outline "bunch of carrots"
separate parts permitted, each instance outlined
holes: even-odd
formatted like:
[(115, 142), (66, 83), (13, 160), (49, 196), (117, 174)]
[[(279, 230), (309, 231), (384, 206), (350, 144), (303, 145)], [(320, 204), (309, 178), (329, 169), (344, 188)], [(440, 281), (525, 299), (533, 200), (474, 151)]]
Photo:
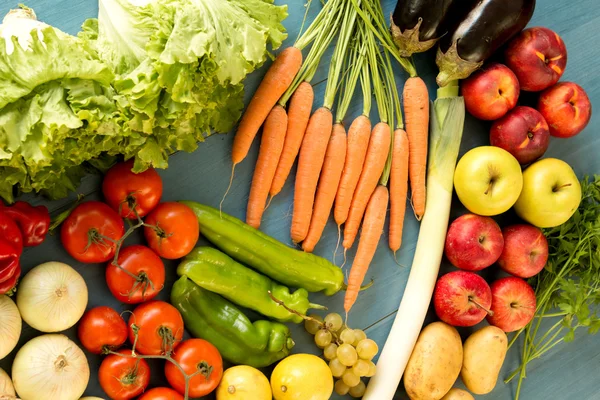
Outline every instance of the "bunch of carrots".
[[(390, 38), (379, 0), (328, 0), (319, 14), (294, 45), (282, 51), (269, 69), (246, 110), (235, 137), (232, 152), (232, 180), (236, 165), (244, 160), (257, 133), (262, 126), (262, 137), (247, 208), (246, 223), (258, 229), (268, 202), (281, 191), (297, 158), (291, 238), (307, 252), (312, 252), (321, 236), (332, 211), (341, 237), (342, 225), (344, 254), (352, 247), (362, 225), (358, 248), (350, 271), (344, 304), (345, 312), (349, 312), (355, 301), (382, 234), (389, 204), (390, 208), (389, 245), (395, 256), (401, 245), (409, 179), (411, 190), (411, 203), (417, 219), (421, 219), (425, 211), (425, 185), (429, 124), (429, 96), (423, 80), (417, 76), (412, 62), (400, 56)], [(322, 106), (313, 113), (314, 94), (311, 81), (329, 45), (337, 37)], [(399, 96), (391, 61), (392, 57), (398, 60), (410, 76), (404, 86), (403, 96), (406, 131), (405, 133)], [(362, 89), (364, 111), (345, 129), (344, 120), (359, 81)], [(377, 104), (379, 122), (373, 126), (370, 116), (373, 93)], [(310, 46), (307, 57), (303, 60), (302, 50)]]

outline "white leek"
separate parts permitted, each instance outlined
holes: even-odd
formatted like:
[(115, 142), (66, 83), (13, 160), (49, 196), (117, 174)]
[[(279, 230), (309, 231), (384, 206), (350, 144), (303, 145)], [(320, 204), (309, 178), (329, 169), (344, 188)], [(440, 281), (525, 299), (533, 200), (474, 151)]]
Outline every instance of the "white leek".
[(461, 141), (464, 123), (465, 111), (463, 98), (458, 96), (457, 84), (438, 89), (438, 97), (431, 109), (431, 128), (427, 182), (426, 211), (422, 221), (413, 263), (405, 291), (391, 330), (377, 363), (377, 373), (370, 381), (362, 400), (392, 400), (423, 325), (429, 306), (440, 267), (449, 219), (453, 188), (453, 177)]

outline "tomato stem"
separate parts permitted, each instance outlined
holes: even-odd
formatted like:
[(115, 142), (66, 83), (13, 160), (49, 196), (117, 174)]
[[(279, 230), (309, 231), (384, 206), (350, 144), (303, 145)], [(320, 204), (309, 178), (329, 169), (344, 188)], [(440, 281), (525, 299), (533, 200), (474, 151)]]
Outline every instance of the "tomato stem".
[[(134, 323), (130, 326), (133, 332), (134, 338), (131, 355), (116, 352), (111, 348), (106, 345), (103, 349), (103, 354), (110, 354), (130, 358), (134, 358), (139, 361), (134, 368), (127, 376), (123, 378), (123, 382), (131, 380), (131, 383), (135, 382), (135, 376), (137, 373), (137, 366), (142, 359), (160, 359), (171, 363), (180, 371), (184, 378), (185, 384), (185, 390), (184, 399), (189, 400), (189, 384), (191, 379), (200, 374), (205, 374), (208, 370), (208, 377), (212, 371), (212, 367), (203, 361), (195, 372), (191, 374), (187, 374), (181, 365), (172, 358), (172, 354), (176, 339), (171, 329), (166, 327), (160, 327), (159, 334), (163, 340), (163, 355), (145, 355), (137, 354), (136, 350), (139, 334), (139, 327)], [(129, 202), (129, 196), (133, 197), (131, 193), (126, 200), (131, 211), (135, 214), (137, 222), (131, 224), (125, 233), (118, 241), (101, 235), (96, 231), (88, 236), (90, 240), (98, 240), (102, 243), (111, 242), (115, 245), (115, 252), (111, 264), (120, 269), (136, 281), (135, 282), (129, 294), (130, 296), (142, 286), (142, 298), (149, 286), (154, 290), (154, 285), (148, 276), (146, 272), (143, 271), (136, 275), (119, 265), (118, 260), (119, 254), (125, 240), (138, 229), (142, 227), (146, 227), (154, 230), (161, 238), (169, 238), (172, 234), (168, 234), (161, 228), (157, 225), (148, 224), (144, 222), (135, 208), (136, 204)], [(93, 243), (101, 243), (99, 242), (88, 242), (88, 247)]]
[(161, 326), (157, 332), (162, 339), (162, 350), (164, 354), (168, 355), (172, 354), (173, 349), (175, 345), (176, 339), (172, 331), (169, 327)]
[(145, 296), (149, 286), (154, 292), (154, 284), (145, 271), (140, 272), (137, 276), (130, 272), (124, 269), (117, 265), (117, 267), (124, 271), (128, 274), (135, 279), (134, 283), (128, 294), (128, 298), (130, 298), (141, 288), (142, 296), (142, 300), (145, 301)]
[[(144, 222), (135, 208), (131, 209), (136, 217), (137, 221), (135, 224), (131, 225), (120, 239), (115, 241), (114, 239), (100, 235), (98, 236), (111, 241), (115, 244), (115, 251), (111, 265), (115, 266), (132, 278), (135, 282), (129, 294), (130, 297), (136, 290), (140, 283), (145, 284), (144, 276), (136, 275), (119, 265), (118, 258), (122, 247), (126, 239), (138, 229), (142, 227), (148, 227), (154, 229), (159, 229), (157, 225), (155, 226)], [(149, 278), (144, 274), (152, 289), (154, 289), (153, 284)], [(143, 287), (142, 298), (147, 290), (147, 285)]]
[(139, 216), (137, 212), (137, 200), (135, 196), (134, 196), (137, 192), (138, 191), (134, 191), (129, 193), (126, 197), (119, 205), (119, 209), (118, 210), (120, 216), (122, 212), (123, 205), (127, 205), (130, 211), (129, 212), (125, 217), (129, 219), (130, 215), (133, 213), (136, 218), (136, 219), (140, 217)]
[(203, 360), (197, 365), (197, 370), (208, 380), (211, 374), (212, 374), (213, 368), (211, 365), (209, 365), (207, 361)]

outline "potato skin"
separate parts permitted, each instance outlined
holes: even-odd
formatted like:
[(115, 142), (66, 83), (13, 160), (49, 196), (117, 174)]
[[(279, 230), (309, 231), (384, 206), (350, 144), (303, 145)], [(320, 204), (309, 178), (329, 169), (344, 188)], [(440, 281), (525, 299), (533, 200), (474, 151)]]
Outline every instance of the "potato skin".
[(404, 373), (404, 385), (407, 393), (411, 400), (440, 400), (451, 389), (459, 375), (463, 359), (462, 341), (458, 332), (454, 327), (442, 322), (434, 322), (423, 329), (419, 336)]
[(453, 388), (440, 400), (474, 400), (474, 397), (468, 392), (464, 390), (457, 388)]
[(506, 334), (499, 328), (492, 326), (487, 326), (470, 335), (465, 342), (464, 347), (464, 352), (463, 363), (461, 371), (461, 377), (466, 387), (474, 394), (486, 394), (490, 392), (495, 388), (500, 370), (503, 364), (507, 351), (508, 340)]

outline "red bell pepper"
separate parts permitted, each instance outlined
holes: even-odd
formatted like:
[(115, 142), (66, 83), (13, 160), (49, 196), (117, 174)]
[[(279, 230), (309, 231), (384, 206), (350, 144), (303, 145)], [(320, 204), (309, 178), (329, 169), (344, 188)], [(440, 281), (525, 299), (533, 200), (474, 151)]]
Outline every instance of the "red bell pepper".
[(17, 267), (14, 273), (11, 278), (6, 281), (2, 282), (0, 282), (0, 295), (7, 294), (7, 295), (11, 295), (13, 290), (16, 286), (18, 280), (21, 274), (21, 267), (19, 262), (17, 262)]
[(16, 273), (17, 269), (21, 270), (20, 269), (19, 256), (14, 248), (11, 243), (4, 239), (0, 239), (0, 285), (4, 286), (3, 283), (12, 279)]
[(36, 246), (40, 244), (44, 241), (49, 229), (51, 221), (48, 209), (44, 206), (38, 206), (34, 207), (27, 203), (22, 201), (18, 201), (9, 207), (4, 207), (0, 206), (0, 210), (6, 214), (16, 222), (22, 232), (23, 240), (23, 245), (26, 247)]
[(22, 234), (16, 222), (10, 217), (0, 209), (0, 239), (4, 239), (10, 243), (14, 248), (19, 256), (22, 254), (23, 246), (23, 239)]

